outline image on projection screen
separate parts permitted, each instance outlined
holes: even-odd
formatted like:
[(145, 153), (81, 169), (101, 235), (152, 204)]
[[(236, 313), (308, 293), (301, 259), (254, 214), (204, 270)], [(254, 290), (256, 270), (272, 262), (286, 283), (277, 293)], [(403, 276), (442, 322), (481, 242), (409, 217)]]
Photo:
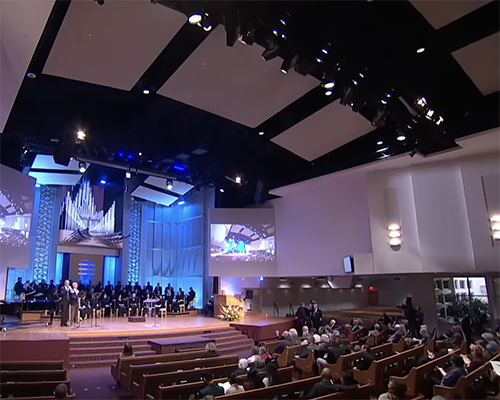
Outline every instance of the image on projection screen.
[(29, 251), (29, 233), (31, 225), (32, 199), (16, 192), (0, 186), (0, 250), (6, 250), (6, 247), (14, 248), (20, 251)]
[(273, 225), (269, 224), (211, 224), (211, 240), (210, 253), (212, 261), (223, 262), (259, 262), (263, 263), (270, 262), (275, 262), (275, 229)]

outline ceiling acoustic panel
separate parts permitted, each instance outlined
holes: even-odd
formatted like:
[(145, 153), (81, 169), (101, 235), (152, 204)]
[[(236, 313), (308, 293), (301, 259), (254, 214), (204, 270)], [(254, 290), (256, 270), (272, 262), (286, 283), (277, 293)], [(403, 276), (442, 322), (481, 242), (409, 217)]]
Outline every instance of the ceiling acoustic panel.
[[(170, 191), (180, 195), (184, 195), (185, 194), (194, 187), (187, 183), (176, 180), (172, 180), (172, 184), (173, 188)], [(145, 183), (159, 188), (163, 190), (167, 190), (166, 187), (166, 178), (161, 178), (153, 176), (149, 176), (144, 182)]]
[(44, 73), (50, 75), (126, 90), (130, 90), (183, 25), (187, 18), (182, 14), (163, 6), (140, 0), (106, 0), (105, 5), (101, 6), (90, 0), (72, 1), (44, 68)]
[(494, 34), (471, 44), (454, 52), (453, 55), (457, 61), (475, 84), (484, 96), (496, 92), (500, 90), (500, 78), (499, 74), (500, 62), (499, 63), (500, 54), (499, 50), (500, 44), (500, 35), (498, 32)]
[(224, 26), (218, 26), (203, 42), (164, 85), (158, 92), (162, 95), (253, 128), (257, 126), (296, 100), (320, 83), (314, 77), (298, 75), (294, 70), (285, 75), (281, 71), (282, 58), (276, 58), (267, 62), (262, 59), (261, 55), (264, 49), (256, 44), (249, 46), (237, 41), (233, 47), (227, 47)]
[(439, 29), (460, 18), (480, 8), (492, 0), (436, 0), (432, 1), (420, 0), (410, 0), (411, 3), (435, 29)]
[(342, 106), (337, 100), (272, 139), (273, 142), (301, 157), (308, 161), (312, 161), (321, 156), (357, 138), (366, 134), (375, 129), (368, 120), (358, 113), (353, 112), (350, 106)]
[(153, 203), (160, 204), (165, 206), (169, 206), (173, 203), (178, 200), (178, 198), (143, 186), (139, 186), (130, 194), (135, 197), (136, 197), (153, 202)]

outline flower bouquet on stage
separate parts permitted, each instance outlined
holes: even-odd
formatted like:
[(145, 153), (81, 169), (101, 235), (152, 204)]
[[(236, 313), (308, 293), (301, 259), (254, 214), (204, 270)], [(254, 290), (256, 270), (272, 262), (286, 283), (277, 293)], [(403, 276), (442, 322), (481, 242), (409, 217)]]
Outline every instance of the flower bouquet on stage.
[(243, 306), (239, 305), (230, 305), (226, 306), (222, 305), (221, 306), (222, 315), (218, 316), (222, 319), (228, 321), (233, 321), (237, 320), (242, 316), (244, 315), (244, 310)]

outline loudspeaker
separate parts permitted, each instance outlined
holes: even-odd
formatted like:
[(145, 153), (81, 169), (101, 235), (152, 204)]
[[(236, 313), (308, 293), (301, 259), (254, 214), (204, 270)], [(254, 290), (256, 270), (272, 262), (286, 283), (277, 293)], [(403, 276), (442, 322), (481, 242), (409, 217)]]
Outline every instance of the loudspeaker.
[(68, 166), (74, 151), (75, 143), (72, 139), (66, 137), (57, 144), (53, 157), (55, 163), (61, 165)]
[(246, 290), (245, 300), (249, 299), (250, 300), (254, 299), (253, 298), (253, 290)]

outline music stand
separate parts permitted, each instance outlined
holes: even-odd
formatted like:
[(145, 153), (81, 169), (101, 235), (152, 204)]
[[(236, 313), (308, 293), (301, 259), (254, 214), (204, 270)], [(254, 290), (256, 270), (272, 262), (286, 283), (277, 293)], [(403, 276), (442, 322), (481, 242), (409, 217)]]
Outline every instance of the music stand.
[[(153, 303), (157, 303), (157, 299), (147, 299), (143, 301), (143, 303), (147, 303), (149, 307), (148, 307), (150, 311), (152, 309), (151, 306)], [(154, 323), (152, 327), (156, 327), (160, 326), (157, 324), (157, 314), (158, 313), (154, 312)], [(156, 311), (156, 307), (154, 307), (154, 311)]]

